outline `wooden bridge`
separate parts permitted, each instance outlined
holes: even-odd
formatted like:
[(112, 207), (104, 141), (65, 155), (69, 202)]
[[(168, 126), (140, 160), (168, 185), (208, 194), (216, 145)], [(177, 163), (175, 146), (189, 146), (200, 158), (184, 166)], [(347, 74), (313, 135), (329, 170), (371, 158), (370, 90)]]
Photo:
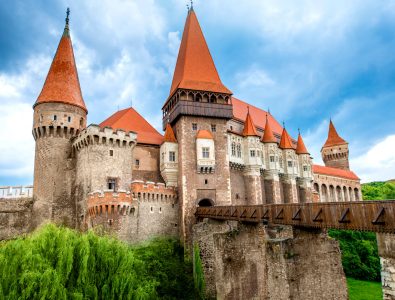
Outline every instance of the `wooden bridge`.
[(363, 231), (368, 231), (384, 233), (395, 233), (395, 200), (386, 200), (384, 201), (364, 201), (342, 202), (306, 203), (271, 204), (243, 206), (222, 206), (198, 207), (196, 213), (196, 218), (207, 218), (223, 220), (234, 220), (248, 222), (289, 225), (295, 226), (315, 228), (332, 228)]

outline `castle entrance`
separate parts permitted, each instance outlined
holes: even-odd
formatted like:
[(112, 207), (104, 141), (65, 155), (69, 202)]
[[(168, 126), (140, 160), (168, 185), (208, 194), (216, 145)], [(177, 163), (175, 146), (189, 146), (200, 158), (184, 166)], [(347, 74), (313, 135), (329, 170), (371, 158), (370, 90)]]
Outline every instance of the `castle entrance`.
[(206, 199), (203, 199), (198, 202), (198, 206), (201, 207), (207, 207), (214, 206), (214, 202), (210, 199), (204, 198)]

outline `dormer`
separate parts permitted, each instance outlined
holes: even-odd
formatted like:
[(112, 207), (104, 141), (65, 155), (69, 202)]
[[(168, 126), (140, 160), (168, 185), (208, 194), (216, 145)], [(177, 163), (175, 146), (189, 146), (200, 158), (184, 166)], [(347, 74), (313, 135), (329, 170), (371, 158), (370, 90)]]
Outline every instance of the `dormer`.
[(160, 168), (161, 174), (166, 183), (167, 186), (172, 186), (177, 187), (178, 169), (178, 143), (175, 136), (172, 128), (169, 123), (166, 126), (166, 130), (164, 136), (164, 140), (160, 147)]

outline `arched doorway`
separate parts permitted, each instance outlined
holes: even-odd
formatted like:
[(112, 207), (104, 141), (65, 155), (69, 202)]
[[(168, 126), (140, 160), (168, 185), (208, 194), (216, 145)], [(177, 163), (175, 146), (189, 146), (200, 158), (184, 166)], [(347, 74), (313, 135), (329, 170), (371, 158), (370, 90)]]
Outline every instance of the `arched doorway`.
[(214, 206), (214, 202), (210, 199), (204, 198), (206, 199), (202, 199), (198, 202), (198, 206), (201, 207), (207, 207)]

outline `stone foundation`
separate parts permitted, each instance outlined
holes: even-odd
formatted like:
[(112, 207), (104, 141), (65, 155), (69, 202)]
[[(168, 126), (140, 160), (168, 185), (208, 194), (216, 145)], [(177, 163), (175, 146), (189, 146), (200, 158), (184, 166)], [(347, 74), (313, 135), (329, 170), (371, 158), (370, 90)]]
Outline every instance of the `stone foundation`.
[(309, 231), (297, 229), (287, 226), (279, 226), (271, 227), (260, 224), (243, 224), (233, 221), (216, 221), (207, 219), (195, 225), (193, 238), (200, 248), (203, 269), (205, 274), (206, 290), (208, 298), (225, 299), (263, 299), (267, 300), (314, 299), (348, 299), (346, 280), (341, 263), (341, 255), (337, 242), (329, 238), (322, 231)]
[(33, 198), (20, 198), (18, 199), (0, 199), (0, 240), (5, 240), (14, 238), (24, 233), (28, 233), (31, 229), (32, 225), (31, 222), (32, 214)]
[(383, 300), (395, 300), (395, 234), (377, 234), (378, 251), (379, 253), (381, 265), (381, 276), (382, 282)]

